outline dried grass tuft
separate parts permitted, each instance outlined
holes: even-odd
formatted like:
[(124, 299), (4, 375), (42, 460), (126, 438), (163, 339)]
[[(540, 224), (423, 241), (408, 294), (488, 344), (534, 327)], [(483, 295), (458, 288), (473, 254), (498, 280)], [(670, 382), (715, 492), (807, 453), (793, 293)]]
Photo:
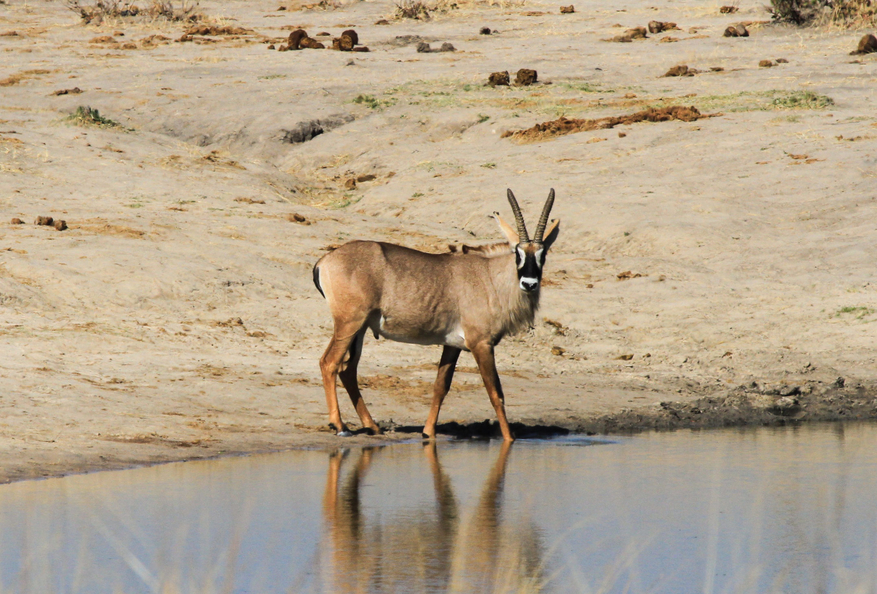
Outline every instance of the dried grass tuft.
[(82, 2), (78, 0), (67, 0), (67, 5), (69, 9), (79, 14), (85, 24), (100, 24), (105, 20), (111, 18), (138, 17), (152, 19), (161, 19), (173, 22), (194, 22), (202, 20), (203, 16), (198, 10), (198, 3), (184, 0), (178, 4), (172, 0), (150, 0), (146, 8), (140, 8), (135, 4), (129, 1), (113, 0), (95, 0), (91, 2)]

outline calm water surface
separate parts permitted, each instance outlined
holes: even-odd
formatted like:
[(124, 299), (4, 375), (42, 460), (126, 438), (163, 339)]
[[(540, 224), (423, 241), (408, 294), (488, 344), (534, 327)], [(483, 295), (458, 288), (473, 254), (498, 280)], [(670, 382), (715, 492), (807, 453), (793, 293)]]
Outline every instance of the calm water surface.
[(0, 486), (0, 592), (80, 593), (347, 592), (649, 592), (684, 593), (755, 592), (877, 592), (877, 424), (850, 424), (650, 434), (631, 437), (519, 441), (509, 448), (498, 442), (443, 442), (431, 447), (417, 443), (333, 452), (309, 451), (188, 463)]

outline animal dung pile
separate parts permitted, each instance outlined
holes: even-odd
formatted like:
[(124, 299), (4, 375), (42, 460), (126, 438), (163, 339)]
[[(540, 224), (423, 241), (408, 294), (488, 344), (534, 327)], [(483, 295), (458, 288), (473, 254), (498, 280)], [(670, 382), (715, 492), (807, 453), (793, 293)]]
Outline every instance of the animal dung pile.
[(533, 84), (537, 82), (537, 71), (530, 69), (521, 69), (516, 73), (515, 86), (528, 86)]
[[(302, 49), (326, 49), (325, 44), (310, 37), (304, 29), (296, 29), (290, 33), (286, 43), (277, 47), (278, 51), (294, 51)], [(344, 31), (339, 37), (332, 40), (332, 49), (339, 51), (370, 52), (369, 48), (364, 46), (359, 46), (359, 37), (355, 30), (350, 29)], [(319, 34), (327, 36), (329, 34)]]
[(680, 30), (676, 23), (670, 22), (650, 21), (648, 25), (648, 31), (653, 34), (657, 34), (665, 31), (674, 30)]
[(850, 55), (859, 55), (877, 52), (877, 37), (872, 34), (865, 34), (860, 40), (856, 50), (850, 52)]
[(624, 34), (608, 39), (603, 40), (605, 41), (627, 43), (637, 39), (648, 39), (647, 30), (645, 27), (636, 27), (627, 30)]
[(508, 71), (502, 71), (500, 72), (495, 72), (490, 74), (488, 79), (487, 86), (495, 87), (498, 86), (509, 86), (510, 82), (510, 77)]
[[(40, 226), (47, 226), (54, 227), (57, 231), (62, 231), (68, 229), (66, 221), (62, 220), (56, 220), (50, 216), (39, 216), (34, 220), (34, 224)], [(21, 219), (12, 219), (13, 224), (22, 224)], [(19, 220), (19, 223), (15, 222)]]
[(538, 124), (529, 129), (503, 132), (501, 138), (511, 138), (520, 142), (535, 142), (552, 138), (558, 136), (580, 132), (614, 128), (619, 125), (625, 125), (642, 122), (664, 122), (674, 120), (690, 122), (705, 118), (714, 117), (722, 114), (701, 114), (695, 107), (675, 106), (660, 108), (651, 108), (628, 115), (607, 117), (595, 119), (570, 119), (562, 117), (555, 120)]
[(416, 51), (419, 53), (430, 53), (449, 52), (453, 52), (457, 50), (451, 43), (445, 42), (437, 49), (432, 48), (429, 43), (423, 42), (419, 42), (416, 47)]
[(677, 65), (670, 68), (662, 77), (688, 77), (693, 76), (700, 73), (700, 71), (696, 69), (690, 68), (686, 65)]
[[(517, 71), (514, 86), (528, 86), (534, 84), (538, 81), (538, 75), (537, 71), (530, 69), (521, 69)], [(510, 86), (510, 76), (508, 71), (490, 73), (486, 86), (496, 87), (497, 86)]]
[(722, 35), (725, 37), (748, 37), (749, 33), (746, 27), (742, 24), (736, 24), (727, 27)]

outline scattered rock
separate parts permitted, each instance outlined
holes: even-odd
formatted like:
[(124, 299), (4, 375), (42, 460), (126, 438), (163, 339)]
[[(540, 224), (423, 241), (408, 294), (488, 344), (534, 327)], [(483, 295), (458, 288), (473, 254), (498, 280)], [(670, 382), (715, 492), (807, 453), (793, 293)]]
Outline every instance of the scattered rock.
[(723, 72), (725, 68), (721, 67), (711, 67), (710, 70), (712, 72)]
[(625, 354), (621, 355), (616, 358), (617, 360), (628, 361), (632, 360), (634, 356), (633, 354)]
[(65, 220), (56, 220), (53, 225), (55, 229), (59, 231), (63, 231), (67, 229), (68, 228)]
[(356, 188), (356, 183), (357, 185), (356, 179), (351, 177), (346, 180), (344, 184), (344, 188), (348, 190), (352, 190)]
[(370, 52), (369, 48), (365, 46), (357, 46), (352, 49), (353, 52), (362, 52), (360, 53)]
[(784, 58), (779, 58), (775, 60), (776, 65), (777, 64), (783, 64), (788, 63), (788, 60)]
[(720, 9), (720, 13), (723, 14), (731, 14), (736, 13), (739, 9), (738, 7), (734, 6), (722, 6)]
[(759, 61), (759, 67), (765, 68), (769, 68), (774, 66), (773, 62), (770, 60), (763, 60)]
[(678, 42), (679, 38), (671, 36), (667, 36), (659, 39), (660, 44), (661, 43), (669, 43)]
[(859, 55), (877, 52), (877, 37), (872, 34), (865, 34), (860, 40), (856, 50), (850, 52), (850, 55)]
[(636, 278), (641, 278), (643, 275), (639, 273), (633, 273), (629, 270), (623, 272), (616, 275), (617, 279), (621, 281), (628, 280)]
[(559, 356), (563, 356), (565, 353), (565, 349), (559, 346), (552, 346), (551, 351), (552, 355)]
[(499, 86), (509, 86), (510, 82), (510, 77), (508, 71), (503, 71), (501, 72), (495, 72), (490, 74), (488, 80), (487, 85), (492, 87)]
[(19, 225), (24, 224), (24, 221), (19, 218), (16, 217), (11, 219), (11, 224), (15, 225)]
[(491, 29), (488, 27), (482, 27), (478, 32), (482, 35), (491, 35), (492, 33)]
[(678, 65), (671, 67), (662, 77), (689, 77), (699, 73), (700, 71), (690, 68), (686, 65)]
[(619, 132), (618, 135), (619, 138), (624, 138), (628, 135), (627, 134), (623, 132)]
[(429, 53), (433, 51), (429, 43), (423, 42), (419, 42), (416, 47), (416, 51), (419, 53)]
[(388, 25), (390, 24), (388, 20), (384, 19), (380, 19), (373, 24), (378, 25)]
[(648, 31), (653, 34), (655, 34), (670, 30), (679, 30), (676, 23), (670, 22), (651, 21), (648, 25)]
[(38, 216), (34, 222), (35, 225), (46, 226), (51, 226), (55, 223), (53, 217), (49, 216)]
[(363, 183), (372, 181), (376, 179), (378, 177), (374, 174), (364, 174), (356, 177), (356, 182), (359, 183)]
[(735, 24), (727, 27), (722, 35), (725, 37), (748, 37), (749, 33), (746, 27), (742, 24)]
[[(269, 44), (267, 47), (268, 50), (272, 50), (276, 49), (274, 44)], [(282, 47), (286, 47), (288, 46), (284, 46)]]
[(563, 14), (571, 14), (575, 12), (574, 5), (571, 5), (567, 6), (561, 6), (560, 9), (560, 13)]
[(530, 69), (521, 69), (516, 73), (515, 86), (528, 86), (533, 84), (537, 82), (537, 71)]
[(95, 37), (89, 40), (89, 44), (110, 44), (117, 43), (117, 40), (113, 36), (107, 35)]

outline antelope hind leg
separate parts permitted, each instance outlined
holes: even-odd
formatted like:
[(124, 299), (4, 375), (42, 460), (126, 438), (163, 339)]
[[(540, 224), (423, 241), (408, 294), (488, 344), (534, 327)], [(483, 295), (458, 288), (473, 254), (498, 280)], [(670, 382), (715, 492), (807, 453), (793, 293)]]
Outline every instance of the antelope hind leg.
[(337, 396), (337, 378), (344, 358), (357, 334), (359, 327), (337, 326), (327, 348), (320, 360), (320, 365), (327, 404), (330, 424), (336, 431), (339, 436), (349, 436), (351, 433), (341, 419)]
[(367, 327), (363, 326), (356, 334), (349, 348), (350, 357), (345, 369), (339, 372), (339, 376), (345, 389), (348, 393), (362, 424), (373, 435), (377, 435), (382, 432), (371, 416), (364, 400), (358, 386), (357, 375), (357, 369), (361, 354), (365, 335)]

